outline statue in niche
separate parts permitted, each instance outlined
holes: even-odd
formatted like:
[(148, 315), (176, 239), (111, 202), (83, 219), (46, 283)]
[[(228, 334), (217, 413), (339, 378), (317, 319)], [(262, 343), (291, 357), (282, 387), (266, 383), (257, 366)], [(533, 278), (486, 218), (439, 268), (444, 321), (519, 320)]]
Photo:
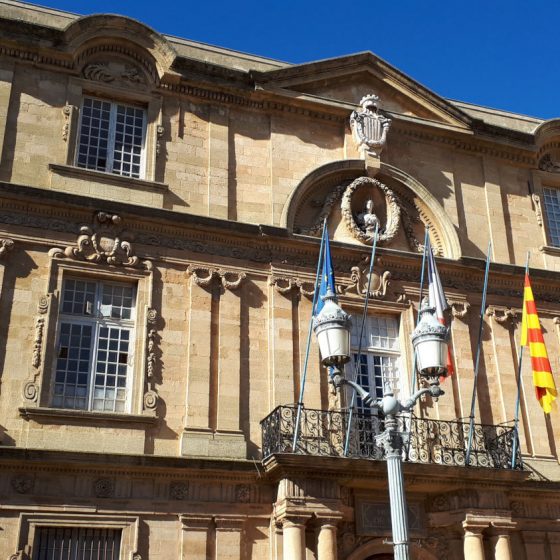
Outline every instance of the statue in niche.
[(358, 214), (357, 219), (357, 223), (361, 230), (366, 232), (368, 239), (373, 239), (375, 234), (376, 226), (379, 233), (381, 226), (379, 219), (373, 211), (374, 209), (374, 203), (372, 199), (368, 199), (365, 206), (365, 211)]

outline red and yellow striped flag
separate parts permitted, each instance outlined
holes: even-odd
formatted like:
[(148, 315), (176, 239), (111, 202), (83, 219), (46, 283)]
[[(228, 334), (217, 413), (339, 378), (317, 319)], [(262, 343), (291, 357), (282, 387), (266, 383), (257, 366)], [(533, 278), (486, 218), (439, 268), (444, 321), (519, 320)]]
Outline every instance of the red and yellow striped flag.
[(556, 398), (557, 392), (552, 373), (541, 329), (528, 273), (525, 276), (521, 339), (521, 346), (529, 346), (533, 375), (533, 383), (535, 387), (537, 398), (545, 413), (550, 413), (552, 405)]

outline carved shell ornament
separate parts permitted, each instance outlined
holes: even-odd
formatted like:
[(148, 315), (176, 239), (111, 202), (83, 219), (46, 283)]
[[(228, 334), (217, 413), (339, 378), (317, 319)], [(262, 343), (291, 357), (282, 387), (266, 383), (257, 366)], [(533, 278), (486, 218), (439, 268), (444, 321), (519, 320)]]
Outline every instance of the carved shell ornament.
[[(388, 187), (376, 179), (368, 177), (358, 177), (345, 190), (341, 202), (341, 213), (346, 226), (353, 237), (365, 244), (373, 244), (375, 226), (379, 224), (378, 244), (389, 243), (394, 239), (398, 232), (401, 221), (401, 210), (402, 204), (396, 194)], [(385, 195), (387, 211), (385, 226), (382, 226), (380, 219), (374, 212), (373, 202), (369, 199), (363, 212), (355, 213), (352, 206), (353, 197), (359, 190), (377, 188)]]

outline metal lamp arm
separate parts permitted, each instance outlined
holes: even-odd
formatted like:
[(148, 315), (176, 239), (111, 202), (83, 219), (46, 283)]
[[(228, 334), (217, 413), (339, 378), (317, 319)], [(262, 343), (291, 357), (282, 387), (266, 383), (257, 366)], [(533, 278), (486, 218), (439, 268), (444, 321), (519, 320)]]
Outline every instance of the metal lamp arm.
[(408, 411), (412, 409), (415, 404), (423, 395), (428, 394), (435, 398), (443, 395), (444, 391), (438, 385), (434, 385), (427, 388), (424, 388), (417, 391), (408, 399), (402, 404), (402, 409)]
[(339, 374), (335, 374), (333, 377), (333, 382), (336, 388), (338, 388), (343, 385), (347, 385), (353, 388), (365, 404), (371, 406), (369, 407), (381, 409), (381, 401), (374, 399), (370, 394), (370, 393), (363, 388), (358, 384), (343, 377)]

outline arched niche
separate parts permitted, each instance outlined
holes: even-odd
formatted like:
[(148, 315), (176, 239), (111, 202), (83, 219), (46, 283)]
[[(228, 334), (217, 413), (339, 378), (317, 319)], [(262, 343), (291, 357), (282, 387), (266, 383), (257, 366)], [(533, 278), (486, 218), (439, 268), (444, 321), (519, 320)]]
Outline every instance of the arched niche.
[(136, 70), (136, 74), (130, 74), (133, 83), (146, 80), (155, 85), (164, 78), (171, 79), (179, 76), (171, 69), (178, 53), (163, 36), (147, 26), (131, 18), (113, 15), (93, 15), (79, 18), (68, 25), (64, 32), (65, 47), (74, 60), (74, 66), (82, 73), (91, 73), (97, 70), (96, 79), (109, 81), (112, 70), (107, 59), (118, 65), (119, 60), (132, 62), (131, 66)]
[(425, 225), (430, 228), (430, 240), (437, 253), (448, 258), (457, 259), (461, 257), (461, 248), (455, 227), (439, 202), (426, 187), (413, 177), (396, 167), (383, 163), (374, 178), (368, 177), (363, 160), (342, 160), (327, 164), (313, 171), (302, 180), (286, 203), (282, 217), (282, 225), (292, 232), (314, 236), (319, 235), (323, 218), (328, 217), (330, 239), (362, 245), (371, 245), (371, 238), (366, 227), (367, 201), (372, 199), (374, 206), (373, 213), (378, 217), (382, 234), (380, 245), (400, 250), (418, 252), (422, 251)]
[(551, 119), (540, 124), (535, 131), (535, 142), (538, 150), (537, 154), (538, 166), (540, 170), (555, 173), (560, 173), (560, 119)]
[[(358, 547), (343, 560), (385, 560), (393, 557), (393, 547), (385, 542), (385, 539), (373, 539)], [(411, 544), (409, 549), (412, 560), (438, 560), (436, 556), (427, 550), (415, 544)]]

